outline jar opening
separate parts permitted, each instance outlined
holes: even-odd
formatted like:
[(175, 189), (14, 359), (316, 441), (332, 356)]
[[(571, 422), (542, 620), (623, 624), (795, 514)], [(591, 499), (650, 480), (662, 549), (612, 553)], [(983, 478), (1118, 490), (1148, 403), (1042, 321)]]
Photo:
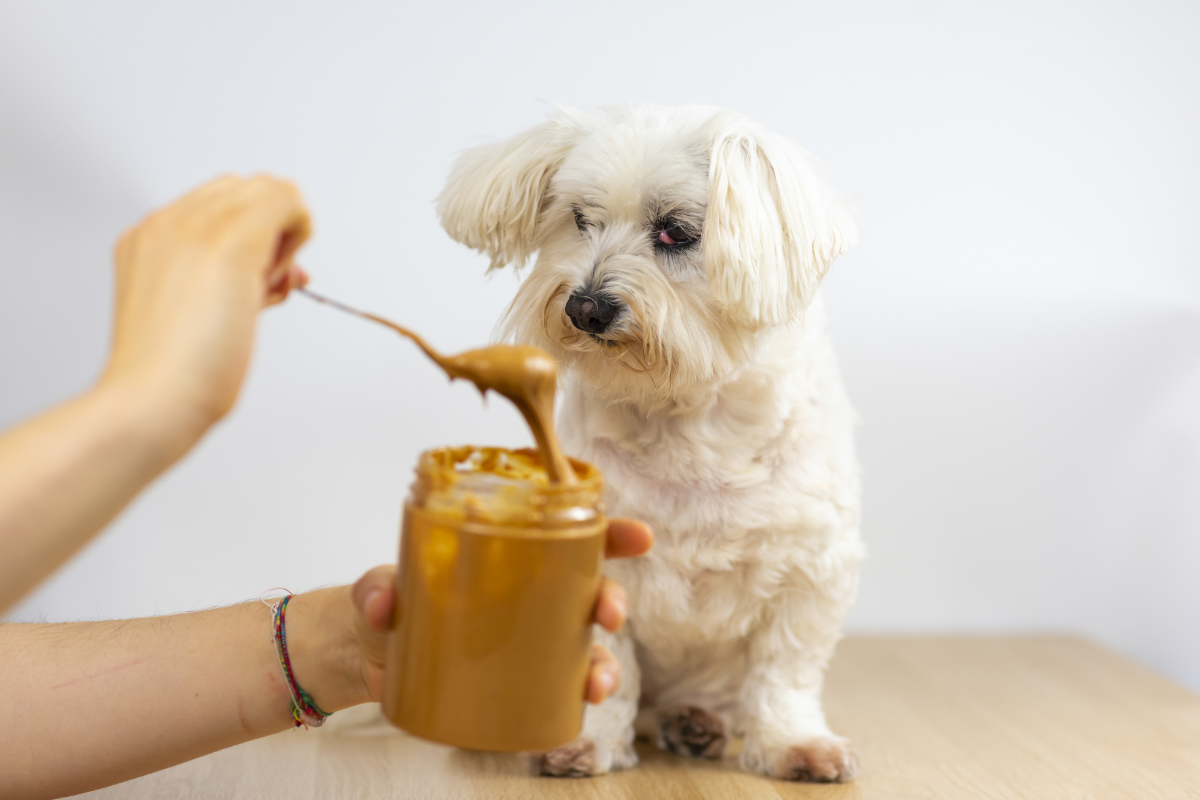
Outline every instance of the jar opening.
[(537, 450), (462, 446), (433, 449), (423, 453), (419, 460), (409, 500), (410, 504), (452, 521), (468, 521), (482, 524), (546, 529), (565, 528), (593, 522), (601, 516), (602, 476), (593, 465), (570, 458), (579, 481), (573, 484), (550, 483)]

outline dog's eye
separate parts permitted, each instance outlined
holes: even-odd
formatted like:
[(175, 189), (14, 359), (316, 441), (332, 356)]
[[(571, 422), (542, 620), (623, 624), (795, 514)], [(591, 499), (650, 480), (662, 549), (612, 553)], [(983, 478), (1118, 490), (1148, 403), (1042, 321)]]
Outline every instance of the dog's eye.
[(582, 214), (581, 210), (577, 207), (573, 207), (574, 220), (580, 232), (584, 232), (588, 225), (588, 223)]
[(657, 232), (657, 241), (663, 245), (670, 247), (675, 247), (690, 244), (696, 240), (691, 235), (679, 225), (666, 225)]

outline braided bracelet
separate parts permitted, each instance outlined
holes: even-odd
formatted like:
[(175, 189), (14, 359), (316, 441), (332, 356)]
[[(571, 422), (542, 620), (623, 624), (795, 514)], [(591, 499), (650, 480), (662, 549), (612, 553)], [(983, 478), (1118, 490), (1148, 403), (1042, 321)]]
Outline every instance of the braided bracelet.
[(330, 715), (318, 708), (310, 695), (300, 688), (294, 677), (287, 648), (286, 633), (286, 607), (293, 595), (289, 593), (271, 607), (273, 620), (272, 628), (273, 638), (281, 667), (291, 700), (294, 727), (320, 727)]

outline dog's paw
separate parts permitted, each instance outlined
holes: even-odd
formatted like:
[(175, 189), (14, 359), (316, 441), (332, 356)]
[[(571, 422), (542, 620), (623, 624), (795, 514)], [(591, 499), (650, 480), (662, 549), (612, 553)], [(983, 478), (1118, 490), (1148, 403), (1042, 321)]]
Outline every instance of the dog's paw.
[(582, 737), (540, 756), (540, 775), (557, 777), (584, 777), (597, 774), (597, 749), (595, 744), (590, 738)]
[(770, 764), (769, 774), (785, 780), (828, 783), (849, 781), (854, 779), (858, 771), (858, 758), (850, 740), (833, 735), (815, 738), (800, 744), (790, 746)]
[(691, 705), (668, 710), (659, 714), (660, 747), (683, 757), (717, 759), (723, 756), (727, 743), (725, 727), (720, 718), (703, 709)]

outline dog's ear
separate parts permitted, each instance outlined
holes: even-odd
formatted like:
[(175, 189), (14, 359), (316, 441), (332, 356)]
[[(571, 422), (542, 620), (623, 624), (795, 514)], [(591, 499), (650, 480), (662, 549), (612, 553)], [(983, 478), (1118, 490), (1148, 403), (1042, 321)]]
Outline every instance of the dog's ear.
[(711, 151), (709, 200), (702, 242), (706, 268), (713, 294), (735, 320), (752, 327), (779, 324), (796, 318), (810, 301), (832, 261), (856, 243), (857, 233), (849, 206), (836, 195), (815, 169), (811, 157), (798, 145), (748, 122), (733, 119), (718, 126)]
[(489, 271), (511, 263), (521, 266), (538, 248), (538, 220), (545, 203), (548, 187), (562, 160), (578, 138), (579, 126), (570, 111), (560, 108), (552, 119), (509, 140), (479, 146), (465, 152), (455, 161), (446, 185), (437, 202), (437, 210), (442, 226), (453, 239), (488, 255), (491, 260)]

